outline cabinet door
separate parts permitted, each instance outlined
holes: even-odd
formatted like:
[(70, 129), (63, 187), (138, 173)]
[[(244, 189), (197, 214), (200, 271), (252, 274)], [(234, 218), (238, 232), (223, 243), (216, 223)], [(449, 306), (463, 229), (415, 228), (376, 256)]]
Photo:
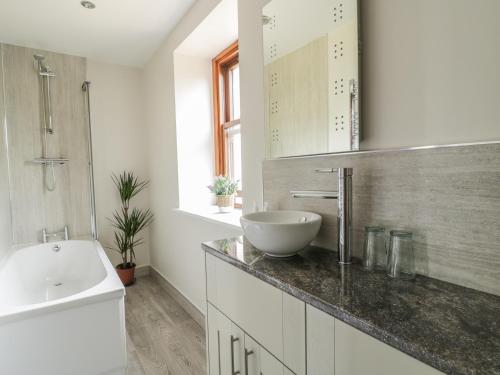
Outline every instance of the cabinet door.
[[(277, 359), (250, 337), (246, 334), (245, 337), (244, 371), (242, 375), (284, 375), (284, 365)], [(290, 371), (289, 375), (293, 375)]]
[(245, 344), (244, 361), (244, 365), (245, 371), (242, 375), (260, 375), (260, 345), (249, 336), (245, 334)]
[(208, 361), (209, 371), (210, 375), (232, 375), (237, 372), (243, 375), (244, 335), (243, 331), (220, 312), (210, 304), (208, 304), (208, 346), (209, 344), (208, 353), (209, 356)]
[[(307, 333), (307, 373), (317, 375), (334, 375), (335, 371), (335, 319), (331, 316), (307, 304), (306, 311)], [(339, 373), (343, 375), (347, 374)]]
[(298, 375), (306, 375), (306, 316), (305, 318), (306, 310), (305, 303), (294, 297), (286, 293), (283, 293), (283, 337), (284, 353), (283, 360), (284, 364), (292, 370)]
[(244, 372), (244, 332), (235, 324), (231, 322), (231, 329), (229, 337), (225, 337), (229, 346), (228, 355), (229, 353), (228, 369), (229, 371), (220, 373), (222, 375), (226, 375), (243, 374)]
[(336, 319), (335, 324), (335, 373), (342, 375), (398, 375), (402, 374), (409, 375), (443, 375), (441, 372), (397, 350)]
[[(268, 351), (261, 347), (260, 350), (260, 375), (284, 375), (285, 368), (283, 364), (268, 352)], [(288, 373), (286, 374), (293, 375), (292, 373)]]
[(209, 375), (220, 375), (220, 370), (219, 368), (220, 364), (220, 329), (218, 326), (218, 312), (211, 304), (207, 304), (207, 338), (208, 370)]
[(216, 300), (210, 300), (216, 308), (247, 332), (261, 344), (267, 348), (279, 359), (283, 361), (283, 298), (280, 290), (233, 266), (224, 261), (207, 256), (207, 260), (215, 260), (216, 275), (215, 280), (209, 279), (210, 283), (216, 282), (216, 291), (210, 291), (213, 286), (209, 288), (209, 297)]

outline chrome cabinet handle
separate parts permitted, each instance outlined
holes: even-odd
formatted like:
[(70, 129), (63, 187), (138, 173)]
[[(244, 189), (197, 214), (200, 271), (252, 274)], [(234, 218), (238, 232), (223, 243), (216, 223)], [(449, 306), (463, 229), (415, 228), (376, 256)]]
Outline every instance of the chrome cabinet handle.
[(248, 366), (248, 357), (253, 354), (255, 353), (253, 352), (255, 351), (251, 350), (250, 351), (245, 348), (245, 364), (244, 362), (245, 368), (245, 375), (249, 375)]
[(238, 339), (240, 338), (235, 337), (232, 335), (231, 334), (230, 340), (231, 358), (231, 375), (236, 375), (240, 374), (240, 371), (235, 371), (234, 358), (234, 343), (240, 340)]
[(221, 345), (220, 336), (220, 332), (221, 331), (217, 330), (217, 343), (218, 349), (217, 347), (218, 363), (219, 375), (220, 375), (221, 363)]

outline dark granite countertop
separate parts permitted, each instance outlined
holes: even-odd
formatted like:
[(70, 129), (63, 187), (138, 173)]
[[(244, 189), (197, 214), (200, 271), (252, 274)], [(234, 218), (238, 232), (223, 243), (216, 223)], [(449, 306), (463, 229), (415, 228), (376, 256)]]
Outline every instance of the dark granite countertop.
[(419, 275), (414, 281), (401, 281), (390, 279), (382, 272), (367, 272), (358, 264), (340, 267), (337, 263), (337, 254), (331, 251), (310, 246), (294, 257), (282, 259), (273, 258), (265, 255), (241, 237), (204, 243), (203, 249), (215, 256), (304, 301), (381, 341), (447, 374), (460, 375), (489, 375), (500, 374), (500, 297)]

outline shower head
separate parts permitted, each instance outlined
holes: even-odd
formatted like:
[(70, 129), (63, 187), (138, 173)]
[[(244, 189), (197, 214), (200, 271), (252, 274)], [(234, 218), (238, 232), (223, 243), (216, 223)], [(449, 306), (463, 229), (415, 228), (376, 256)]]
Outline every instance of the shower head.
[(91, 83), (91, 81), (87, 80), (85, 80), (82, 85), (82, 91), (87, 92), (88, 88)]
[(41, 62), (46, 58), (42, 55), (38, 54), (34, 54), (33, 56), (36, 61), (39, 62)]
[(33, 56), (37, 64), (38, 69), (40, 73), (46, 73), (48, 72), (48, 68), (46, 66), (44, 62), (45, 58), (43, 55), (39, 54), (34, 54)]
[(50, 69), (48, 66), (46, 66), (44, 62), (45, 58), (43, 55), (39, 54), (34, 54), (33, 56), (34, 58), (37, 63), (39, 74), (45, 76), (51, 77), (55, 77), (55, 75)]

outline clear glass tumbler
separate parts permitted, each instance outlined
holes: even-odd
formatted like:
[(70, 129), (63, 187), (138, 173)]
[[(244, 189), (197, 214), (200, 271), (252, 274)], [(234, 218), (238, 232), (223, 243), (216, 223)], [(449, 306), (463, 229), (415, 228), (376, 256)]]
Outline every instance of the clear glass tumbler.
[(386, 244), (385, 233), (385, 228), (379, 227), (365, 227), (365, 234), (363, 252), (363, 268), (370, 271), (375, 269), (380, 270), (385, 270), (386, 266), (387, 258)]
[(407, 231), (394, 230), (390, 232), (390, 240), (389, 251), (387, 261), (387, 273), (389, 277), (401, 279), (410, 280), (415, 278), (415, 262), (413, 246), (412, 233)]

